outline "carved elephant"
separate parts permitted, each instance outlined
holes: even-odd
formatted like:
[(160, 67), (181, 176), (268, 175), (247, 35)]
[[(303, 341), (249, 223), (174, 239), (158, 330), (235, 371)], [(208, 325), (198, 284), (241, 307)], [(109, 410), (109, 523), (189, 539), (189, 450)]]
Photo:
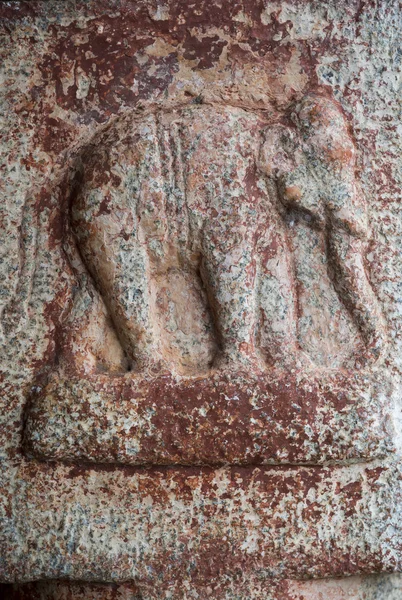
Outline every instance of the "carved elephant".
[(381, 317), (363, 266), (364, 240), (367, 234), (366, 210), (355, 177), (354, 146), (341, 113), (331, 101), (310, 95), (300, 103), (288, 125), (270, 123), (265, 116), (238, 108), (213, 105), (189, 105), (132, 116), (112, 124), (84, 154), (71, 204), (70, 226), (81, 257), (105, 303), (121, 345), (131, 367), (140, 369), (163, 364), (155, 307), (157, 275), (174, 267), (182, 269), (201, 281), (206, 290), (219, 348), (214, 365), (258, 369), (268, 364), (292, 364), (298, 353), (296, 327), (296, 288), (284, 217), (287, 210), (300, 210), (311, 216), (311, 226), (326, 229), (328, 240), (328, 255), (333, 266), (338, 293), (358, 325), (367, 344), (376, 356), (384, 339)]

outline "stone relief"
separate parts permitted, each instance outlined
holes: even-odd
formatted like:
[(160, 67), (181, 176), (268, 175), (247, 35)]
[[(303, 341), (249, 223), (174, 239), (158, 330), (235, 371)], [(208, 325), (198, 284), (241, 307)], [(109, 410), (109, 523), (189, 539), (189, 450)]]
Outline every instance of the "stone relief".
[[(359, 188), (352, 135), (335, 101), (312, 93), (282, 114), (278, 112), (269, 118), (259, 111), (198, 102), (131, 115), (113, 123), (82, 151), (68, 197), (64, 250), (77, 282), (75, 297), (63, 321), (56, 368), (28, 415), (25, 440), (28, 453), (46, 458), (96, 460), (140, 464), (286, 462), (290, 454), (272, 434), (280, 421), (291, 444), (297, 447), (300, 434), (290, 426), (295, 413), (313, 397), (320, 411), (329, 403), (331, 381), (356, 413), (368, 388), (374, 407), (376, 395), (364, 374), (381, 358), (386, 337), (382, 315), (365, 270), (365, 250), (369, 233), (365, 201)], [(305, 447), (295, 455), (297, 461), (340, 460), (350, 451), (331, 443), (330, 424), (325, 444), (320, 438), (312, 445), (303, 432)], [(236, 378), (237, 390), (243, 394), (243, 415), (231, 398), (222, 406), (221, 382)], [(196, 399), (203, 398), (198, 410), (203, 418), (202, 424), (188, 412), (180, 425), (180, 413)], [(375, 446), (370, 453), (382, 452), (386, 444), (382, 418)], [(319, 418), (307, 411), (299, 426), (317, 429)], [(147, 450), (137, 436), (162, 436), (163, 441)], [(91, 429), (107, 412), (111, 423), (100, 436)], [(172, 429), (184, 431), (168, 451), (165, 437), (172, 438)], [(81, 418), (82, 431), (73, 418), (66, 422), (62, 406)], [(190, 443), (188, 430), (201, 430), (196, 444)], [(321, 361), (326, 340), (334, 352)], [(329, 321), (331, 333), (323, 333), (323, 321)], [(152, 425), (143, 413), (157, 414)], [(349, 427), (358, 431), (354, 412)], [(93, 407), (82, 414), (83, 400)], [(111, 450), (111, 429), (118, 446)], [(357, 456), (367, 456), (368, 449), (360, 449)], [(265, 416), (255, 413), (257, 403)], [(66, 443), (73, 435), (74, 449)]]
[[(191, 105), (144, 115), (111, 129), (84, 153), (71, 204), (70, 226), (76, 249), (91, 279), (77, 269), (77, 275), (105, 307), (103, 328), (97, 332), (102, 315), (80, 318), (82, 297), (77, 297), (67, 329), (66, 351), (78, 370), (175, 372), (196, 375), (215, 368), (265, 370), (269, 367), (295, 367), (298, 359), (297, 304), (297, 281), (288, 230), (293, 218), (303, 218), (310, 228), (322, 232), (332, 283), (364, 341), (366, 360), (379, 358), (385, 337), (381, 315), (364, 267), (364, 245), (368, 231), (366, 207), (356, 179), (355, 149), (342, 114), (331, 100), (309, 95), (294, 109), (289, 126), (265, 122), (263, 116), (239, 108)], [(71, 254), (70, 264), (77, 265), (77, 257)], [(177, 318), (183, 321), (179, 330)]]
[(328, 599), (395, 600), (401, 595), (402, 501), (401, 437), (402, 231), (400, 193), (402, 182), (400, 132), (401, 4), (396, 0), (326, 2), (319, 0), (245, 2), (162, 0), (0, 1), (2, 192), (0, 215), (2, 289), (0, 296), (1, 392), (0, 597), (63, 599), (122, 597), (138, 600), (299, 600)]

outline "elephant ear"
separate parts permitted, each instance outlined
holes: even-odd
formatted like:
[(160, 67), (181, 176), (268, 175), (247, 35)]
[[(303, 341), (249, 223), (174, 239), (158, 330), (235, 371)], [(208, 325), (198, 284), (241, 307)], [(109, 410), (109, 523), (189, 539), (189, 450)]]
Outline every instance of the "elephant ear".
[(276, 180), (282, 177), (287, 173), (293, 171), (297, 166), (297, 149), (299, 145), (295, 129), (278, 124), (264, 130), (264, 134), (263, 142), (260, 149), (259, 162), (259, 168), (269, 177)]
[(322, 201), (322, 187), (320, 183), (320, 175), (316, 173), (317, 163), (311, 159), (309, 149), (305, 144), (302, 137), (296, 127), (287, 127), (280, 125), (276, 125), (265, 132), (265, 138), (260, 151), (260, 168), (268, 176), (275, 181), (280, 201), (286, 208), (296, 210), (309, 215), (319, 225), (323, 225), (325, 220), (325, 211)]

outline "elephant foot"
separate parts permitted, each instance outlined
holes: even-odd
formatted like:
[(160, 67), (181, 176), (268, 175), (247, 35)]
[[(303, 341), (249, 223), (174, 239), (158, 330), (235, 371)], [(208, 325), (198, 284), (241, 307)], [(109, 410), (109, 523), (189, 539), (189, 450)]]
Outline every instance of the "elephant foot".
[(169, 374), (171, 371), (168, 364), (165, 360), (160, 357), (151, 357), (147, 356), (147, 357), (136, 358), (136, 359), (133, 363), (128, 370), (128, 373), (134, 375), (139, 375), (148, 374), (152, 376), (157, 376), (165, 374)]
[(212, 366), (213, 370), (222, 371), (245, 372), (258, 375), (265, 373), (267, 369), (267, 365), (262, 356), (259, 356), (256, 351), (247, 353), (234, 350), (236, 351), (225, 351), (219, 354), (215, 359)]

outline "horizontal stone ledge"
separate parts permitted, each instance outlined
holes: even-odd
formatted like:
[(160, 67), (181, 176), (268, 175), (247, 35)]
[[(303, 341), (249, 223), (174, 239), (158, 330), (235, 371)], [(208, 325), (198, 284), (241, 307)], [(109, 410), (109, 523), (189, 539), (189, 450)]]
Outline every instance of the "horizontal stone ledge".
[(152, 468), (148, 469), (81, 467), (30, 461), (3, 476), (5, 497), (11, 491), (12, 501), (3, 519), (0, 534), (0, 581), (29, 581), (41, 579), (68, 579), (117, 582), (135, 581), (142, 595), (158, 598), (186, 598), (184, 591), (197, 590), (203, 599), (212, 580), (218, 599), (229, 586), (243, 597), (251, 580), (259, 585), (260, 594), (277, 578), (304, 579), (399, 571), (402, 566), (399, 558), (402, 545), (401, 515), (402, 497), (401, 465), (376, 462), (370, 466), (270, 468)]
[[(396, 600), (402, 596), (402, 575), (369, 575), (342, 578), (305, 581), (289, 580), (288, 579), (276, 581), (264, 586), (259, 581), (249, 581), (244, 590), (246, 600), (261, 599), (261, 591), (265, 600), (324, 600), (379, 600), (379, 593), (382, 600)], [(160, 590), (153, 594), (148, 592), (140, 594), (136, 585), (128, 583), (120, 584), (106, 584), (81, 581), (38, 581), (26, 584), (17, 584), (3, 587), (0, 591), (7, 600), (42, 600), (51, 598), (53, 600), (107, 600), (160, 600), (165, 597), (164, 592)], [(223, 592), (214, 593), (214, 585), (211, 581), (208, 592), (208, 599), (213, 600), (237, 600), (240, 589), (231, 592), (227, 583)], [(195, 591), (190, 589), (188, 598)]]
[(56, 377), (33, 399), (26, 421), (24, 446), (27, 455), (43, 460), (131, 465), (220, 465), (317, 464), (365, 461), (385, 456), (394, 451), (393, 432), (389, 417), (389, 398), (380, 377), (366, 374), (324, 373), (299, 373), (252, 376), (243, 373), (221, 374), (206, 378), (147, 377), (129, 374), (125, 376), (92, 375), (86, 379)]

